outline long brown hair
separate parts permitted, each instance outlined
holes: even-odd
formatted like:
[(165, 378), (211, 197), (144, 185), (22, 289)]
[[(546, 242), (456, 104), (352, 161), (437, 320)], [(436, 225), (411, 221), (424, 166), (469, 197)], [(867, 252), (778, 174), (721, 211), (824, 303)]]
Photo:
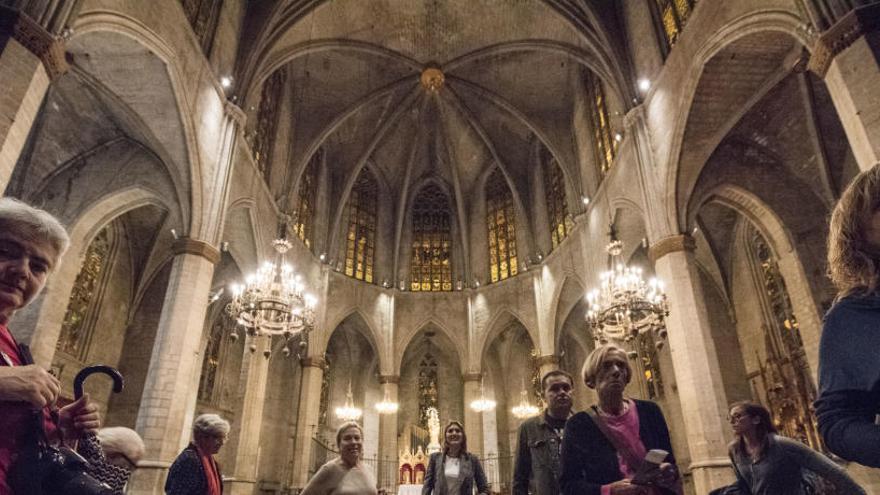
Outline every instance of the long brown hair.
[(838, 291), (838, 299), (853, 294), (869, 295), (877, 291), (880, 280), (880, 246), (871, 246), (867, 236), (867, 228), (874, 213), (880, 210), (880, 166), (875, 166), (869, 170), (859, 173), (846, 189), (834, 209), (831, 217), (828, 241), (828, 251), (827, 258), (829, 275)]
[(462, 439), (460, 455), (465, 456), (467, 453), (467, 438), (465, 432), (464, 427), (461, 422), (452, 420), (444, 427), (443, 432), (443, 453), (448, 455), (449, 447), (447, 444), (446, 434), (449, 428), (453, 426), (457, 426), (461, 430), (462, 434)]
[[(743, 413), (750, 418), (758, 418), (759, 422), (756, 425), (756, 432), (761, 442), (761, 453), (764, 453), (769, 445), (769, 434), (777, 434), (777, 429), (773, 422), (769, 411), (761, 405), (747, 401), (742, 401), (731, 404), (728, 411), (732, 412), (736, 409), (740, 409)], [(736, 447), (744, 456), (747, 455), (743, 438), (739, 435), (736, 441)]]

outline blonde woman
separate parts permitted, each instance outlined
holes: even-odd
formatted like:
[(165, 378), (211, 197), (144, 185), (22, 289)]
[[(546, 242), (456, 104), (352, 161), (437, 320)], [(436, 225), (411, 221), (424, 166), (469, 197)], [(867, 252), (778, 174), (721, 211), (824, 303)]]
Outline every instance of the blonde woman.
[(819, 396), (816, 407), (819, 428), (828, 449), (842, 458), (872, 467), (880, 467), (880, 425), (875, 424), (875, 417), (880, 411), (880, 183), (880, 165), (860, 173), (847, 188), (833, 211), (830, 226), (828, 254), (829, 274), (838, 291), (837, 299), (825, 317), (819, 352)]
[(339, 451), (339, 457), (329, 461), (322, 466), (309, 481), (300, 495), (377, 495), (376, 480), (372, 473), (361, 463), (363, 432), (359, 424), (355, 422), (345, 422), (337, 429), (336, 438), (337, 447)]

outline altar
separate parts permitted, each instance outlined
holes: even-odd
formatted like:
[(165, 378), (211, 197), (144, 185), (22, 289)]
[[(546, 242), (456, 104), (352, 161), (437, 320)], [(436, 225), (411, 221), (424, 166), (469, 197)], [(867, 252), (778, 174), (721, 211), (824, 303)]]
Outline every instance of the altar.
[(398, 495), (421, 495), (423, 484), (401, 484), (398, 488)]

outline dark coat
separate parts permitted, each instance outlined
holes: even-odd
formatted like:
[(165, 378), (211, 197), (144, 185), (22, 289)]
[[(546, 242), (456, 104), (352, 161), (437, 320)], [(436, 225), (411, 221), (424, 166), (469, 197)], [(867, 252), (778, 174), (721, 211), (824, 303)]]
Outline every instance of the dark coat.
[[(195, 445), (191, 444), (179, 454), (170, 468), (164, 488), (166, 495), (204, 495), (208, 488), (206, 474)], [(220, 465), (216, 464), (218, 475), (220, 475)], [(223, 486), (221, 481), (220, 488), (223, 493)]]
[[(560, 483), (564, 495), (600, 495), (602, 486), (623, 479), (616, 450), (586, 412), (579, 412), (570, 418), (566, 424), (562, 447), (562, 463)], [(659, 407), (653, 402), (634, 400), (639, 420), (639, 436), (646, 449), (662, 449), (670, 453), (666, 461), (675, 464), (667, 425)], [(661, 489), (664, 494), (673, 492)]]
[(535, 495), (557, 495), (561, 492), (559, 486), (560, 464), (560, 440), (553, 429), (546, 421), (546, 411), (529, 419), (520, 424), (513, 479), (513, 495), (529, 495), (530, 481), (534, 480)]
[[(474, 484), (476, 484), (478, 494), (488, 494), (489, 490), (487, 479), (480, 462), (474, 455), (467, 453), (461, 455), (460, 470), (461, 487), (460, 495), (472, 495)], [(447, 493), (446, 480), (444, 473), (445, 454), (438, 452), (431, 455), (428, 468), (424, 478), (422, 495), (456, 495)]]

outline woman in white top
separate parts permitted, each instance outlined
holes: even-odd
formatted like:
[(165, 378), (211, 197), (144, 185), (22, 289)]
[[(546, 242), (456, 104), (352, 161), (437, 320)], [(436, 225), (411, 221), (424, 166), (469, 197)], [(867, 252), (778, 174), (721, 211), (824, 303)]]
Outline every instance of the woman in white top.
[(372, 473), (360, 462), (363, 434), (361, 427), (355, 422), (345, 422), (337, 429), (336, 440), (340, 456), (324, 464), (310, 480), (300, 495), (377, 495), (376, 481)]
[(487, 480), (481, 465), (477, 457), (467, 451), (466, 438), (462, 424), (456, 421), (451, 421), (444, 430), (443, 450), (431, 455), (428, 468), (424, 480), (422, 495), (472, 495), (476, 485), (476, 493), (480, 495), (487, 495), (489, 491)]

